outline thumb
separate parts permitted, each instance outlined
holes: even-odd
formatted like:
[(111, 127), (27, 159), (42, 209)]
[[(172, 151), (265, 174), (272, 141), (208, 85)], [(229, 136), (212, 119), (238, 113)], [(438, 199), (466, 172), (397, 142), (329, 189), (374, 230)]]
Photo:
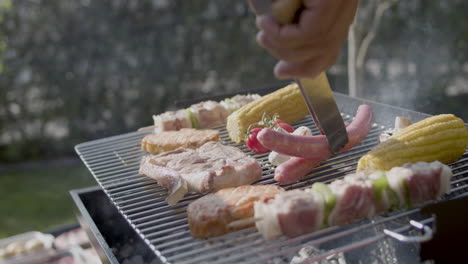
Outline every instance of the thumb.
[(325, 70), (327, 66), (326, 64), (327, 62), (323, 56), (320, 56), (313, 59), (307, 61), (295, 62), (291, 62), (281, 61), (276, 64), (274, 71), (275, 76), (279, 79), (304, 78), (315, 78), (320, 72)]
[(288, 62), (283, 61), (279, 61), (275, 66), (274, 69), (274, 73), (277, 78), (281, 80), (293, 78), (294, 72), (291, 72), (291, 68)]

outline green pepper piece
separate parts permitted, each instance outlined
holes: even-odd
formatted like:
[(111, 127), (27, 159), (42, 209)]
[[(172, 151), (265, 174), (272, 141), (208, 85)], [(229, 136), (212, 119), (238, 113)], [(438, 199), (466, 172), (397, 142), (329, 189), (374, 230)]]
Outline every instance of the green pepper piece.
[(388, 198), (390, 202), (390, 210), (397, 210), (399, 207), (399, 199), (396, 193), (390, 188), (387, 177), (386, 176), (386, 172), (384, 171), (376, 171), (378, 172), (373, 172), (378, 175), (377, 179), (372, 180), (372, 184), (376, 201), (381, 202), (383, 198), (384, 193), (386, 193)]
[(187, 108), (186, 111), (192, 124), (192, 128), (199, 129), (200, 127), (199, 121), (198, 120), (195, 115), (194, 115), (190, 109), (191, 108)]
[(402, 184), (404, 192), (405, 203), (406, 209), (412, 208), (411, 207), (411, 197), (409, 188), (407, 183), (404, 178), (400, 180), (402, 180)]
[(324, 200), (324, 208), (323, 225), (326, 226), (328, 225), (328, 218), (330, 214), (334, 208), (336, 204), (336, 197), (331, 190), (328, 185), (320, 182), (313, 183), (312, 190), (317, 192), (322, 195), (322, 196)]
[(373, 180), (372, 179), (372, 184), (374, 192), (374, 197), (377, 202), (382, 202), (384, 192), (385, 192), (389, 185), (388, 184), (387, 178), (385, 176), (385, 172), (383, 171), (378, 171), (373, 174), (377, 174), (378, 178)]
[(236, 111), (238, 109), (235, 104), (234, 104), (230, 98), (225, 98), (227, 99), (224, 99), (225, 104), (227, 105), (229, 111), (230, 110), (232, 112)]

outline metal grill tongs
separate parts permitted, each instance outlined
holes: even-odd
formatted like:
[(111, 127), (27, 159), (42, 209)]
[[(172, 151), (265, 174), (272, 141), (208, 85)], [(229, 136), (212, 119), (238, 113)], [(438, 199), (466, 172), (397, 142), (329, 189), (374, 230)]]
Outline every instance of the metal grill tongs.
[[(297, 78), (295, 79), (303, 97), (306, 105), (317, 127), (321, 133), (326, 136), (332, 153), (338, 153), (340, 149), (348, 143), (348, 136), (344, 122), (334, 98), (333, 94), (329, 86), (317, 86), (312, 78)], [(302, 5), (302, 0), (290, 1), (278, 1), (274, 3), (272, 0), (251, 0), (250, 4), (258, 15), (267, 14), (271, 14), (282, 24), (288, 24), (293, 22)]]

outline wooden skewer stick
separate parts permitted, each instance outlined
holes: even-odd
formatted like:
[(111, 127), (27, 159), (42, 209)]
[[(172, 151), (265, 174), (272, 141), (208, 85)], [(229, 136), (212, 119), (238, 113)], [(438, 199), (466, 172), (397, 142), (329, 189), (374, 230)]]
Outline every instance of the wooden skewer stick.
[(240, 228), (245, 227), (254, 223), (258, 221), (262, 221), (264, 219), (259, 217), (256, 218), (252, 217), (253, 218), (248, 218), (234, 221), (228, 224), (228, 228), (231, 229), (236, 229)]
[(138, 132), (143, 131), (147, 131), (154, 130), (155, 126), (154, 125), (150, 126), (142, 127), (137, 130)]

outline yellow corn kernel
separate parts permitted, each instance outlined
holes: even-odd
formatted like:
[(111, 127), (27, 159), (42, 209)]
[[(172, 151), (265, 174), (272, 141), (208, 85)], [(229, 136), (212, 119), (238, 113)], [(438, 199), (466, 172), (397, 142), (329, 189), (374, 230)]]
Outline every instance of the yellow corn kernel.
[(389, 170), (393, 167), (402, 165), (409, 162), (416, 162), (421, 161), (430, 162), (438, 160), (444, 163), (450, 163), (459, 159), (465, 151), (468, 141), (468, 130), (462, 120), (451, 114), (441, 114), (424, 119), (401, 130), (386, 141), (382, 142), (361, 158), (358, 163), (357, 171)]
[[(260, 121), (264, 113), (266, 113), (271, 116), (278, 114), (280, 119), (288, 123), (293, 123), (302, 119), (309, 113), (303, 98), (297, 84), (293, 83), (274, 92), (264, 96), (257, 100), (246, 105), (245, 105), (228, 116), (227, 123), (227, 128), (230, 138), (235, 142), (243, 142), (247, 128), (252, 124)], [(316, 86), (329, 86), (329, 83), (325, 73), (321, 73), (318, 77), (314, 79)]]

